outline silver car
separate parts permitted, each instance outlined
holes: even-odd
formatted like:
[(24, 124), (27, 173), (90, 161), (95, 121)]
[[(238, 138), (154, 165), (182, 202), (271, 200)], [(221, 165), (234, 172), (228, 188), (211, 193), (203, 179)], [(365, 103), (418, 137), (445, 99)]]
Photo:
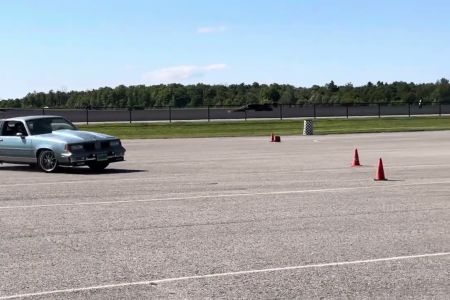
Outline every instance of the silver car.
[(52, 172), (56, 170), (58, 166), (80, 166), (87, 165), (92, 169), (98, 171), (105, 169), (110, 163), (124, 160), (125, 148), (123, 148), (120, 140), (112, 136), (93, 132), (80, 131), (70, 122), (62, 117), (56, 116), (28, 116), (8, 119), (0, 120), (0, 162), (36, 165), (42, 170), (46, 172)]

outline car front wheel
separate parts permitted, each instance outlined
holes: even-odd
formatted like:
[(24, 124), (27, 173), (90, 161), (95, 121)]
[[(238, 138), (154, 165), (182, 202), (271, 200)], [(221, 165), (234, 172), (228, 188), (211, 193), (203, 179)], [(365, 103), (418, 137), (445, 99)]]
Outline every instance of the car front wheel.
[(53, 151), (49, 150), (44, 150), (39, 153), (38, 160), (38, 165), (41, 170), (48, 173), (53, 172), (57, 169), (58, 163), (58, 162), (55, 155)]
[(101, 171), (105, 169), (109, 164), (109, 162), (101, 162), (95, 161), (97, 162), (92, 162), (88, 163), (88, 166), (91, 170), (96, 171)]

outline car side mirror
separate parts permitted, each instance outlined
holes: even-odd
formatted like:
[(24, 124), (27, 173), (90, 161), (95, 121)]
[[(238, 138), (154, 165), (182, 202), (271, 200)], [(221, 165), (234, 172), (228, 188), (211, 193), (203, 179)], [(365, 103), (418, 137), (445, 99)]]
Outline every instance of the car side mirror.
[(23, 133), (19, 132), (15, 134), (17, 135), (16, 136), (23, 138), (25, 137)]

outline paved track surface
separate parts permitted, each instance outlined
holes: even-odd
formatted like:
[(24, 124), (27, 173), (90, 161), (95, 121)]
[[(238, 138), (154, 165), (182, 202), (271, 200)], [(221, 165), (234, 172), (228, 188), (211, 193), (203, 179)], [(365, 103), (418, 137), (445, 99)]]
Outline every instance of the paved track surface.
[[(282, 137), (282, 143), (269, 143), (267, 138), (226, 138), (123, 141), (127, 151), (127, 162), (113, 164), (102, 175), (85, 169), (64, 169), (55, 174), (44, 174), (22, 166), (0, 165), (0, 299), (25, 296), (35, 299), (252, 298), (270, 299), (303, 298), (357, 298), (376, 297), (447, 298), (450, 292), (450, 132), (404, 133), (295, 137)], [(388, 182), (373, 181), (379, 156), (383, 158)], [(350, 168), (354, 147), (359, 149), (362, 168)]]

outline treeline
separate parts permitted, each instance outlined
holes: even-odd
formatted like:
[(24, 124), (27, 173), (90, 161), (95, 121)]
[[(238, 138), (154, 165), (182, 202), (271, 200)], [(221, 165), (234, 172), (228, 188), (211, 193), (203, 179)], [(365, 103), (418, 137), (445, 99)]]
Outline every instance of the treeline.
[(179, 107), (217, 106), (234, 105), (238, 106), (253, 103), (308, 104), (347, 104), (345, 105), (380, 103), (417, 103), (421, 98), (424, 103), (431, 102), (450, 102), (450, 85), (448, 79), (443, 78), (434, 83), (419, 84), (402, 82), (385, 83), (380, 81), (374, 84), (370, 82), (363, 86), (354, 87), (351, 83), (339, 87), (333, 81), (323, 86), (315, 85), (309, 88), (297, 87), (290, 85), (272, 84), (268, 85), (255, 83), (251, 84), (207, 85), (203, 84), (189, 85), (174, 84), (149, 86), (141, 85), (127, 87), (122, 85), (113, 88), (107, 87), (85, 91), (65, 91), (33, 92), (20, 99), (9, 99), (0, 101), (0, 108), (40, 108), (44, 107), (59, 108), (147, 108), (168, 106)]

